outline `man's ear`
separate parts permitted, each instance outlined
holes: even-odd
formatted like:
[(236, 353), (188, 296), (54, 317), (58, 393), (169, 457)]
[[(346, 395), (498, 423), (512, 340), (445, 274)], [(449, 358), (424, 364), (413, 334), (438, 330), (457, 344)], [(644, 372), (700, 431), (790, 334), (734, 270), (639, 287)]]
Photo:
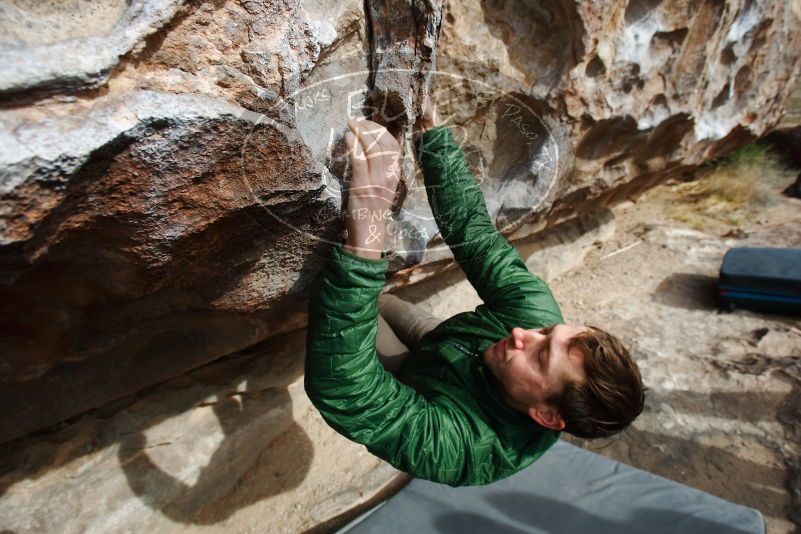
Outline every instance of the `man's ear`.
[(548, 407), (536, 406), (528, 408), (528, 413), (531, 418), (541, 426), (554, 430), (561, 430), (566, 426), (564, 421), (555, 409)]

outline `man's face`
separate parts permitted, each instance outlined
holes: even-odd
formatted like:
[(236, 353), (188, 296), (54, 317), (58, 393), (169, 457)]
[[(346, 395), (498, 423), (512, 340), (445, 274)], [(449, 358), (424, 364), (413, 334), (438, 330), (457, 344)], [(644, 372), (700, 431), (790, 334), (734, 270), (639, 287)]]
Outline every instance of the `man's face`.
[(529, 415), (540, 424), (549, 428), (560, 429), (564, 427), (564, 423), (552, 407), (545, 402), (550, 395), (560, 392), (566, 381), (571, 380), (581, 382), (585, 380), (583, 353), (578, 347), (568, 350), (568, 344), (572, 337), (587, 330), (586, 326), (577, 325), (558, 324), (542, 329), (525, 330), (519, 327), (512, 329), (510, 335), (487, 348), (483, 355), (483, 359), (487, 367), (503, 388), (505, 400), (514, 408)]

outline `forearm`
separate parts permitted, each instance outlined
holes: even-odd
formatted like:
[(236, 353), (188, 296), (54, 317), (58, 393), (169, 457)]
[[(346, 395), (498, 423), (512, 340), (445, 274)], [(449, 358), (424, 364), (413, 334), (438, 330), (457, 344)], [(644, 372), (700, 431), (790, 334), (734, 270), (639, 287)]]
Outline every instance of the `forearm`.
[(368, 120), (352, 121), (348, 123), (352, 131), (347, 132), (345, 136), (350, 156), (352, 177), (348, 193), (346, 227), (348, 235), (345, 250), (358, 256), (371, 259), (382, 258), (387, 224), (400, 179), (400, 168), (398, 162), (400, 155), (399, 144), (383, 126)]
[(489, 284), (499, 284), (502, 280), (484, 280), (484, 276), (490, 254), (502, 249), (508, 254), (511, 247), (495, 227), (488, 213), (483, 195), (466, 163), (463, 152), (455, 140), (449, 127), (439, 126), (425, 133), (419, 157), (423, 173), (427, 197), (442, 238), (450, 248), (455, 258), (484, 300), (488, 298)]
[(343, 433), (354, 428), (346, 424), (349, 419), (358, 417), (359, 409), (374, 402), (368, 386), (380, 381), (383, 371), (375, 353), (375, 337), (377, 330), (377, 298), (385, 282), (387, 259), (369, 259), (350, 255), (341, 245), (335, 245), (325, 266), (310, 288), (308, 318), (305, 386), (309, 397), (329, 423)]
[(420, 157), (428, 199), (441, 234), (466, 276), (481, 298), (493, 311), (499, 319), (511, 326), (525, 325), (529, 328), (540, 327), (539, 321), (549, 324), (562, 321), (560, 311), (547, 285), (540, 278), (529, 272), (516, 250), (495, 227), (488, 213), (482, 192), (468, 167), (462, 151), (447, 126), (438, 126), (424, 134)]
[(306, 365), (304, 382), (307, 394), (326, 422), (346, 438), (366, 446), (369, 451), (394, 466), (415, 476), (454, 485), (467, 483), (473, 470), (467, 468), (465, 438), (471, 431), (468, 425), (447, 406), (436, 406), (384, 370), (375, 354), (375, 338), (377, 331), (377, 299), (385, 280), (388, 261), (353, 256), (337, 244), (322, 271), (310, 288)]
[[(377, 299), (385, 280), (385, 273), (388, 261), (384, 258), (377, 260), (352, 256), (338, 245), (333, 248), (328, 262), (310, 289), (309, 314), (304, 384), (308, 396), (323, 418), (332, 428), (349, 439), (370, 447), (387, 439), (391, 433), (383, 434), (382, 429), (400, 418), (414, 396), (414, 391), (403, 385), (383, 369), (376, 356), (375, 340), (378, 314)], [(373, 452), (385, 457), (385, 451), (380, 447)]]
[[(475, 239), (497, 231), (490, 217), (481, 191), (473, 174), (469, 169), (462, 150), (454, 138), (450, 126), (436, 126), (424, 133), (419, 158), (429, 203), (443, 238), (452, 249), (464, 249), (467, 240)], [(453, 250), (455, 256), (462, 250)]]
[(437, 225), (444, 240), (449, 245), (457, 260), (461, 262), (477, 255), (485, 255), (488, 251), (489, 243), (475, 243), (476, 238), (484, 239), (496, 234), (500, 237), (488, 213), (482, 192), (476, 183), (475, 177), (469, 169), (460, 146), (456, 142), (449, 126), (441, 124), (435, 108), (427, 100), (423, 116), (418, 122), (418, 127), (422, 133), (422, 142), (418, 156), (423, 172), (426, 191)]
[(327, 423), (349, 439), (365, 445), (376, 454), (397, 465), (407, 465), (403, 455), (410, 450), (415, 456), (420, 450), (414, 447), (407, 449), (398, 442), (406, 436), (399, 424), (405, 420), (413, 420), (412, 413), (429, 422), (427, 401), (383, 369), (376, 356), (375, 340), (377, 332), (378, 296), (385, 282), (388, 263), (384, 253), (386, 227), (399, 179), (399, 145), (383, 127), (369, 121), (351, 121), (348, 126), (354, 131), (346, 134), (353, 174), (349, 189), (346, 216), (348, 237), (346, 245), (335, 245), (323, 270), (310, 288), (305, 385), (309, 397)]

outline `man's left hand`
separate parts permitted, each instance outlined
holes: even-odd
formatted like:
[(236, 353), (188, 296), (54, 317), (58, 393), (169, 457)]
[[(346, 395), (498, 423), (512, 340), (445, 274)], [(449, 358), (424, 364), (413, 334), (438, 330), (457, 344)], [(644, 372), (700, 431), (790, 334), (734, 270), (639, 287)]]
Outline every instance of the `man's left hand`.
[(401, 177), (400, 162), (400, 147), (398, 141), (387, 131), (385, 127), (367, 119), (353, 119), (348, 122), (350, 130), (344, 135), (349, 152), (352, 172), (347, 207), (348, 214), (347, 221), (348, 240), (344, 246), (349, 252), (366, 258), (379, 259), (383, 250), (387, 224)]

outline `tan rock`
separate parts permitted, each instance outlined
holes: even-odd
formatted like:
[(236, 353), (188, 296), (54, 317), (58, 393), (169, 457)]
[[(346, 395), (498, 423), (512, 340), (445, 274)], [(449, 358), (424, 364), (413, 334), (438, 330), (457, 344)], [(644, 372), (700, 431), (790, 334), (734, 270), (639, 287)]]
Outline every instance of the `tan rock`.
[(0, 26), (3, 36), (0, 45), (0, 94), (28, 97), (31, 90), (61, 92), (93, 87), (107, 82), (113, 68), (117, 66), (121, 57), (143, 44), (146, 38), (168, 23), (181, 7), (181, 0), (139, 0), (96, 3), (89, 0), (71, 0), (64, 6), (43, 2), (5, 3), (0, 9)]

